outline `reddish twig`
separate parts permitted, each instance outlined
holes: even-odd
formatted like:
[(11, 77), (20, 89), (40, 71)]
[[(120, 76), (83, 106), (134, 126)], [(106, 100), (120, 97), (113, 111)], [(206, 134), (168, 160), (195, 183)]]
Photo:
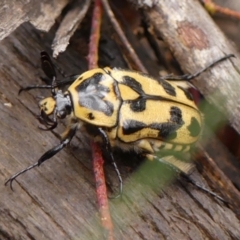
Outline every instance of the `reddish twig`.
[[(106, 234), (105, 238), (109, 240), (113, 240), (113, 226), (110, 213), (108, 202), (107, 190), (105, 180), (104, 172), (103, 168), (104, 162), (101, 149), (98, 143), (92, 142), (91, 145), (92, 150), (93, 166), (96, 184), (96, 192), (100, 215), (102, 226), (104, 229)], [(95, 0), (95, 2), (92, 19), (91, 33), (89, 47), (88, 61), (89, 69), (93, 69), (98, 67), (98, 48), (100, 35), (100, 31), (102, 14), (102, 7), (101, 0)]]
[(92, 146), (93, 165), (96, 184), (96, 189), (101, 220), (103, 228), (106, 230), (106, 239), (111, 240), (113, 239), (113, 226), (109, 209), (107, 193), (107, 190), (105, 182), (105, 178), (103, 168), (104, 161), (102, 156), (102, 152), (100, 146), (92, 141), (91, 148)]
[(102, 15), (102, 7), (101, 0), (95, 0), (95, 2), (92, 19), (91, 32), (90, 36), (89, 51), (87, 59), (88, 59), (88, 63), (89, 69), (93, 69), (98, 67), (98, 50), (100, 35), (100, 31)]
[(232, 10), (231, 9), (222, 7), (212, 2), (212, 0), (201, 0), (201, 1), (207, 10), (212, 14), (218, 13), (228, 16), (238, 19), (240, 19), (240, 13), (236, 11)]

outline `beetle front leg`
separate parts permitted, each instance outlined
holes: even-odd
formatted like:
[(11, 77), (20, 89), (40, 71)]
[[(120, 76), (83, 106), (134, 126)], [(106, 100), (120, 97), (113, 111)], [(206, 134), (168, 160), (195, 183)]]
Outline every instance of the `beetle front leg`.
[(106, 153), (108, 154), (111, 161), (114, 167), (116, 174), (117, 174), (120, 185), (119, 188), (119, 194), (115, 197), (113, 198), (116, 198), (122, 195), (123, 185), (123, 183), (122, 178), (116, 163), (113, 156), (112, 149), (112, 148), (109, 141), (108, 137), (106, 133), (102, 128), (98, 128), (99, 131), (103, 139), (103, 141), (106, 147)]
[(74, 129), (70, 129), (65, 139), (62, 140), (61, 143), (49, 150), (42, 155), (37, 162), (22, 170), (10, 177), (5, 183), (6, 186), (9, 182), (12, 190), (13, 190), (12, 184), (14, 180), (16, 180), (17, 177), (31, 169), (37, 166), (39, 166), (45, 161), (51, 158), (64, 148), (71, 140), (75, 134), (76, 130), (76, 128), (72, 128)]

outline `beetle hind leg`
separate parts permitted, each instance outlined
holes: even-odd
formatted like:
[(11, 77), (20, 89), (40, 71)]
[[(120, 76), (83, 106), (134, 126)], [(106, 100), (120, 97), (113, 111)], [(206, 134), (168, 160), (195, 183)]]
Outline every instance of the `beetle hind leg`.
[(194, 165), (194, 164), (190, 162), (186, 162), (176, 158), (177, 157), (171, 156), (165, 156), (162, 158), (160, 158), (156, 156), (151, 154), (147, 154), (146, 157), (150, 160), (156, 160), (162, 163), (166, 166), (167, 166), (171, 169), (180, 177), (193, 185), (202, 191), (210, 195), (227, 204), (229, 203), (224, 199), (218, 195), (214, 192), (195, 181), (188, 175), (193, 171)]
[(180, 160), (173, 156), (165, 156), (161, 158), (160, 158), (156, 156), (151, 154), (148, 154), (146, 155), (147, 159), (152, 160), (156, 160), (162, 163), (167, 166), (179, 175), (182, 173), (186, 174), (186, 175), (192, 172), (193, 168), (194, 168), (194, 164), (190, 162), (187, 162)]

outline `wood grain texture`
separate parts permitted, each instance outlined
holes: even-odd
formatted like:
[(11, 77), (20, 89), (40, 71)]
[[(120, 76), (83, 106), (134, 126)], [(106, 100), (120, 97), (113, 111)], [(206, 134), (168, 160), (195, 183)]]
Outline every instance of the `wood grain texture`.
[(30, 22), (38, 29), (44, 31), (48, 31), (54, 24), (56, 19), (61, 13), (63, 9), (69, 1), (67, 0), (40, 0), (42, 1), (34, 0), (23, 0), (19, 1), (13, 0), (9, 0), (5, 1), (0, 1), (0, 40), (6, 37), (20, 25), (25, 22)]
[(61, 22), (61, 24), (58, 29), (57, 31), (52, 45), (53, 53), (54, 58), (56, 58), (60, 52), (64, 52), (69, 44), (69, 42), (72, 36), (80, 25), (81, 22), (85, 16), (89, 8), (91, 1), (92, 0), (88, 0), (82, 1), (83, 0), (78, 0), (72, 3), (71, 9), (68, 10), (67, 14)]

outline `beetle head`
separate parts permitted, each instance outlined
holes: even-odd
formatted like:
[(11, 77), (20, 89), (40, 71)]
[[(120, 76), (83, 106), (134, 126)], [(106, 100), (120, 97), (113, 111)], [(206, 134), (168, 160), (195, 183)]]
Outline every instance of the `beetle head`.
[[(39, 102), (39, 106), (41, 110), (41, 114), (38, 118), (41, 124), (45, 125), (48, 128), (44, 130), (50, 130), (54, 129), (57, 125), (57, 118), (63, 119), (68, 115), (70, 114), (72, 110), (72, 106), (70, 98), (68, 93), (63, 93), (62, 90), (57, 90), (53, 96), (45, 98)], [(52, 119), (48, 116), (52, 115), (53, 113), (53, 117)]]

